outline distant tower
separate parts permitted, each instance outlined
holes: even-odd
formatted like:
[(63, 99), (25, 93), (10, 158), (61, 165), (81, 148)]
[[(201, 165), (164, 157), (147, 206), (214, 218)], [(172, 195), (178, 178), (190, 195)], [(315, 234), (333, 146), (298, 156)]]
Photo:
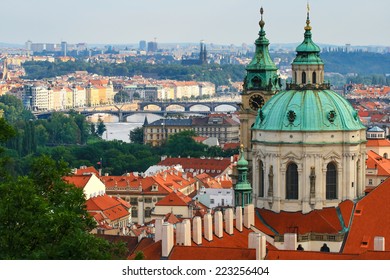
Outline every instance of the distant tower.
[(61, 44), (61, 51), (63, 56), (67, 56), (67, 43), (66, 41), (62, 41)]
[(139, 50), (144, 51), (146, 51), (147, 47), (147, 44), (145, 40), (141, 40), (139, 43)]
[(203, 40), (200, 43), (200, 49), (199, 60), (199, 64), (206, 64), (207, 62), (207, 53), (206, 46)]

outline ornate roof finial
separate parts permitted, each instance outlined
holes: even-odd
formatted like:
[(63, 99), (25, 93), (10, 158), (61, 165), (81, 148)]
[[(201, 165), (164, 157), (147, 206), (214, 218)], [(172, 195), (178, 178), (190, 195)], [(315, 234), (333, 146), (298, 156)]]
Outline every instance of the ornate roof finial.
[(240, 146), (240, 152), (243, 153), (244, 151), (244, 146), (242, 143)]
[(264, 11), (263, 7), (261, 7), (260, 12), (261, 16), (261, 20), (260, 20), (259, 24), (262, 30), (264, 27), (265, 23), (263, 19), (263, 15)]
[(310, 5), (308, 1), (307, 4), (307, 17), (305, 30), (308, 31), (310, 31), (312, 29), (310, 25)]

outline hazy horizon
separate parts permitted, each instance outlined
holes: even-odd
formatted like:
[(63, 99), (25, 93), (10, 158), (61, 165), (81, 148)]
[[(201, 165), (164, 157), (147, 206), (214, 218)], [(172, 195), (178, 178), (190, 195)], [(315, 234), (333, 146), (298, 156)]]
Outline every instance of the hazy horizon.
[[(306, 17), (307, 0), (248, 0), (244, 2), (237, 0), (172, 0), (158, 1), (114, 0), (109, 2), (101, 0), (87, 1), (69, 0), (65, 2), (57, 0), (14, 0), (3, 3), (3, 26), (8, 26), (0, 32), (0, 42), (23, 45), (28, 40), (37, 43), (58, 43), (64, 40), (71, 44), (84, 42), (88, 44), (135, 45), (141, 40), (151, 41), (155, 38), (160, 44), (181, 42), (196, 43), (201, 40), (218, 45), (231, 45), (252, 44), (257, 37), (260, 17), (259, 9), (263, 5), (264, 11), (265, 29), (271, 44), (285, 44), (302, 42)], [(390, 0), (376, 0), (369, 2), (365, 0), (326, 1), (310, 0), (310, 13), (313, 39), (317, 44), (336, 45), (350, 44), (354, 46), (390, 46), (388, 11), (390, 11)]]

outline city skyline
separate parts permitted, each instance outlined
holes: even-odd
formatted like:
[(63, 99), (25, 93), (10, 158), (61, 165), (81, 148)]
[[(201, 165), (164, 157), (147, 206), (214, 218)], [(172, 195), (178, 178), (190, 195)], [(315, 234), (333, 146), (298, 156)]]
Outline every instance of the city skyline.
[[(241, 45), (242, 43), (251, 44), (256, 38), (260, 16), (259, 10), (262, 5), (265, 11), (264, 17), (267, 36), (271, 43), (295, 43), (300, 41), (303, 35), (306, 16), (306, 0), (293, 1), (283, 0), (249, 0), (244, 4), (238, 0), (215, 0), (211, 1), (201, 0), (194, 2), (178, 0), (168, 0), (155, 3), (151, 1), (115, 0), (108, 3), (102, 0), (84, 1), (69, 0), (65, 3), (57, 0), (40, 0), (36, 1), (14, 0), (3, 3), (3, 11), (9, 11), (3, 14), (3, 21), (7, 26), (0, 34), (0, 41), (5, 43), (22, 44), (29, 40), (34, 42), (57, 43), (64, 41), (71, 43), (85, 42), (89, 44), (134, 44), (141, 40), (152, 41), (155, 37), (158, 43), (195, 42), (204, 40), (208, 43)], [(390, 9), (390, 1), (378, 0), (371, 2), (360, 0), (351, 0), (341, 1), (331, 0), (324, 2), (311, 0), (310, 9), (314, 40), (318, 43), (340, 45), (350, 44), (355, 45), (375, 45), (390, 46), (390, 37), (385, 35), (389, 25), (386, 14)]]

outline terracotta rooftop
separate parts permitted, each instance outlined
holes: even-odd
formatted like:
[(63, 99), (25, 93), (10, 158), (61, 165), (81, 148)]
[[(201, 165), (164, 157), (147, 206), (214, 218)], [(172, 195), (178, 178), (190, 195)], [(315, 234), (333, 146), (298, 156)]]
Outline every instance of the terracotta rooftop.
[(378, 170), (376, 175), (383, 176), (390, 176), (390, 159), (383, 158), (383, 157), (372, 151), (368, 151), (367, 154), (366, 165), (368, 169), (374, 169)]
[[(343, 253), (353, 253), (351, 254), (361, 253), (366, 251), (373, 250), (374, 237), (379, 236), (383, 237), (387, 240), (390, 240), (390, 203), (389, 205), (390, 197), (390, 179), (388, 179), (374, 189), (357, 203), (353, 214), (351, 227), (344, 248)], [(385, 250), (390, 252), (390, 242), (385, 242)]]
[(337, 209), (333, 207), (327, 208), (320, 210), (314, 210), (306, 214), (302, 214), (302, 212), (289, 212), (281, 211), (280, 213), (276, 213), (269, 210), (261, 209), (256, 209), (256, 220), (259, 219), (256, 223), (257, 226), (260, 226), (259, 222), (263, 224), (262, 228), (267, 227), (269, 232), (273, 232), (275, 234), (283, 235), (284, 233), (295, 232), (299, 234), (303, 234), (312, 232), (317, 233), (325, 233), (329, 234), (336, 233), (343, 230), (342, 223), (348, 223), (351, 212), (351, 208), (346, 205), (339, 209), (342, 213), (343, 222), (339, 220)]

